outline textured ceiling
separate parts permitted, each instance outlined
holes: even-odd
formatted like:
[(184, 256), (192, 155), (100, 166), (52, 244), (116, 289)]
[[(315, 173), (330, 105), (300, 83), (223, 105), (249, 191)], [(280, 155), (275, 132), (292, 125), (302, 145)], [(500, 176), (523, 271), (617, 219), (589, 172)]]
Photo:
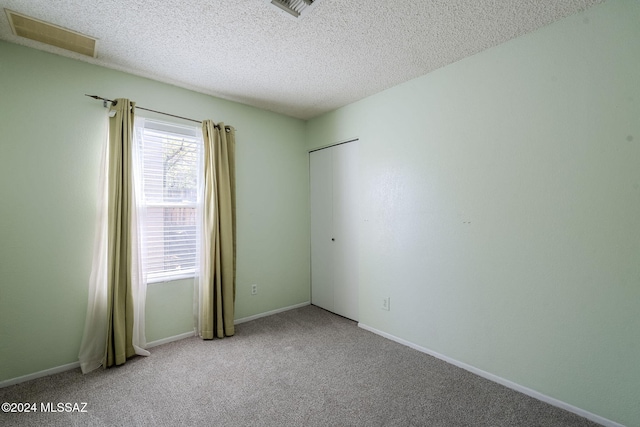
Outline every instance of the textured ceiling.
[[(307, 119), (350, 103), (449, 64), (583, 10), (604, 0), (410, 0), (406, 1), (376, 0), (350, 1), (322, 0), (307, 14), (295, 19), (263, 0), (0, 0), (0, 7), (16, 11), (99, 39), (97, 58), (91, 58), (13, 36), (6, 16), (0, 16), (0, 39), (32, 47), (173, 84), (200, 92), (300, 118)], [(108, 97), (121, 94), (99, 94)]]

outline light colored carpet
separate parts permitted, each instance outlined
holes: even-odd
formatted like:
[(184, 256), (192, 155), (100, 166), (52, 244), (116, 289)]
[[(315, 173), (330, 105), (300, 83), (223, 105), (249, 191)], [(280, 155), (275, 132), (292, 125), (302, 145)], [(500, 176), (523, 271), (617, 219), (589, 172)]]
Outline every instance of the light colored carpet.
[(195, 337), (152, 348), (151, 356), (134, 358), (121, 367), (97, 371), (83, 376), (78, 369), (0, 389), (0, 402), (54, 402), (87, 402), (86, 413), (60, 413), (0, 414), (0, 426), (176, 426), (180, 425), (209, 426), (597, 426), (592, 422), (477, 376), (439, 360), (359, 328), (356, 323), (313, 306), (309, 306), (237, 325), (235, 337), (205, 342)]

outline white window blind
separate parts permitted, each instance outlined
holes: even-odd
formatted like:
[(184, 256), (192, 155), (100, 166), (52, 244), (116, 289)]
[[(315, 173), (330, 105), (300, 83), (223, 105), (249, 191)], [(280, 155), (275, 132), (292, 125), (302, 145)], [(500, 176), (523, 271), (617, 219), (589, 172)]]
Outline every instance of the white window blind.
[(183, 126), (143, 119), (143, 126), (137, 126), (136, 135), (141, 155), (142, 171), (142, 203), (145, 207), (145, 214), (142, 219), (142, 227), (145, 246), (145, 266), (147, 274), (147, 282), (156, 282), (194, 276), (196, 265), (196, 257), (198, 221), (198, 181), (202, 148), (202, 140), (200, 128)]

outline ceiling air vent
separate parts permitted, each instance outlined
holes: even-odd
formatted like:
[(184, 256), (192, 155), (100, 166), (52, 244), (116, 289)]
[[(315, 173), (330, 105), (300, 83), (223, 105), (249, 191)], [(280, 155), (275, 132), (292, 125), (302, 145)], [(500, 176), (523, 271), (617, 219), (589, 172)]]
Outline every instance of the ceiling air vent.
[(96, 57), (96, 39), (86, 36), (74, 31), (70, 30), (5, 9), (13, 34), (64, 49), (92, 57)]
[(297, 18), (303, 14), (308, 12), (319, 0), (271, 0), (270, 3), (274, 5), (288, 13), (294, 17)]

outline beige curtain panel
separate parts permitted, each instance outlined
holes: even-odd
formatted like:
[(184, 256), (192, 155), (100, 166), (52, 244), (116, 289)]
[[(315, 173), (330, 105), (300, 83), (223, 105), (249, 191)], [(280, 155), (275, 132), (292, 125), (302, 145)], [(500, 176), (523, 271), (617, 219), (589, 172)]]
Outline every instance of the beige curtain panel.
[(133, 198), (132, 177), (133, 169), (132, 156), (134, 108), (135, 104), (127, 99), (120, 98), (110, 110), (116, 114), (109, 121), (108, 218), (108, 242), (107, 339), (105, 367), (122, 364), (136, 353), (132, 342), (134, 313), (132, 283), (132, 250), (131, 226), (132, 210), (135, 202)]
[(84, 331), (79, 354), (82, 372), (87, 373), (102, 366), (108, 367), (125, 363), (126, 359), (134, 355), (148, 356), (149, 352), (145, 350), (144, 317), (145, 288), (141, 264), (137, 220), (135, 176), (140, 174), (133, 167), (137, 162), (132, 140), (134, 103), (120, 97), (112, 103), (109, 113), (109, 137), (105, 144), (100, 172), (100, 179), (92, 269), (89, 281), (89, 297)]
[(234, 318), (236, 262), (235, 162), (235, 132), (233, 128), (225, 128), (224, 122), (217, 125), (210, 120), (205, 120), (202, 125), (204, 145), (204, 185), (201, 276), (200, 291), (200, 334), (203, 339), (221, 338), (234, 335)]

